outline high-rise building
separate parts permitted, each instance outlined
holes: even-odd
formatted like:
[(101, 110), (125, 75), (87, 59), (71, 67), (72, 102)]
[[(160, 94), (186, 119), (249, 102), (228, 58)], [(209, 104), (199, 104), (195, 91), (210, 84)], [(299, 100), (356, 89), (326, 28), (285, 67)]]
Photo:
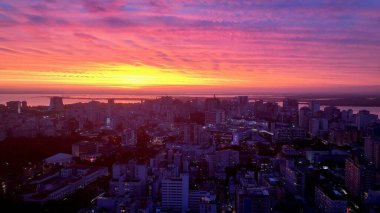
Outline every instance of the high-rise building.
[(359, 130), (358, 132), (357, 128), (351, 127), (345, 128), (334, 128), (330, 130), (329, 135), (329, 141), (330, 143), (338, 145), (338, 146), (349, 145), (353, 143), (358, 141), (359, 137)]
[(115, 100), (113, 99), (109, 99), (107, 100), (108, 104), (114, 104), (115, 102)]
[(306, 136), (306, 132), (303, 128), (299, 128), (295, 127), (293, 128), (277, 128), (274, 130), (273, 141), (276, 142), (291, 142), (297, 139), (306, 139), (307, 135)]
[(249, 188), (241, 189), (237, 191), (236, 202), (237, 213), (267, 213), (271, 212), (271, 207), (272, 209), (271, 203), (272, 197), (267, 187), (258, 187), (256, 188)]
[(283, 109), (284, 111), (293, 112), (298, 112), (299, 104), (299, 102), (295, 99), (294, 99), (287, 98), (283, 100)]
[(177, 152), (173, 154), (173, 161), (174, 165), (178, 167), (178, 169), (181, 169), (182, 167), (182, 161), (183, 163), (182, 158), (182, 153), (178, 152)]
[(306, 107), (302, 107), (299, 112), (299, 126), (305, 130), (308, 130), (309, 128), (309, 119), (311, 118), (312, 114), (310, 108), (305, 106)]
[(63, 99), (64, 98), (55, 96), (50, 98), (50, 102), (49, 109), (53, 111), (60, 111), (64, 109)]
[(88, 120), (94, 124), (97, 124), (101, 122), (104, 122), (104, 117), (102, 116), (101, 109), (101, 103), (97, 101), (90, 101), (88, 104)]
[(137, 140), (136, 131), (132, 129), (127, 129), (123, 131), (122, 141), (121, 145), (124, 146), (135, 146), (137, 144)]
[(320, 111), (320, 102), (316, 100), (313, 100), (309, 103), (311, 111), (313, 114), (319, 111)]
[(317, 117), (309, 119), (309, 132), (314, 136), (318, 135), (323, 132), (326, 133), (327, 133), (328, 129), (328, 120), (325, 118), (315, 118)]
[(365, 158), (371, 163), (373, 163), (376, 169), (380, 169), (380, 138), (365, 137), (364, 152), (365, 152), (364, 154)]
[(329, 106), (324, 108), (324, 114), (326, 118), (330, 121), (339, 117), (341, 113), (339, 109), (335, 106)]
[(23, 109), (27, 109), (28, 107), (27, 101), (22, 101), (21, 104), (21, 108)]
[(114, 121), (113, 116), (114, 106), (115, 102), (114, 99), (108, 99), (107, 110), (106, 121), (106, 125), (105, 125), (106, 127), (111, 129), (113, 125)]
[(205, 125), (217, 125), (223, 122), (224, 122), (225, 116), (225, 114), (223, 110), (217, 110), (213, 111), (209, 111), (205, 112)]
[(341, 120), (347, 123), (352, 122), (354, 118), (353, 116), (353, 112), (352, 109), (348, 109), (350, 110), (342, 110), (341, 113)]
[(375, 123), (378, 119), (378, 115), (372, 114), (367, 110), (361, 110), (357, 113), (356, 118), (356, 125), (358, 129), (364, 131), (362, 132), (366, 132), (367, 131), (367, 127), (371, 124)]
[(214, 195), (207, 195), (201, 198), (200, 208), (199, 211), (201, 213), (215, 213), (217, 212), (217, 208), (216, 195), (212, 194)]
[(137, 164), (135, 167), (135, 178), (143, 181), (144, 185), (145, 184), (147, 176), (148, 176), (147, 171), (147, 165), (145, 164)]
[(279, 114), (279, 108), (278, 103), (272, 102), (267, 102), (265, 103), (261, 100), (259, 100), (254, 103), (254, 115), (258, 118), (266, 119), (271, 121), (276, 120)]
[(375, 122), (377, 123), (374, 123), (368, 126), (367, 129), (367, 136), (370, 137), (376, 138), (380, 138), (380, 122)]
[(345, 166), (345, 186), (350, 195), (357, 197), (363, 197), (365, 192), (367, 192), (372, 187), (375, 182), (375, 174), (373, 166), (369, 163), (363, 159), (362, 159), (357, 156), (353, 156), (346, 159)]
[(309, 132), (314, 136), (316, 136), (318, 133), (320, 129), (320, 122), (318, 118), (311, 118), (309, 121)]
[(249, 99), (248, 96), (238, 96), (236, 97), (239, 105), (247, 105), (249, 103)]
[(184, 126), (184, 143), (187, 144), (197, 144), (199, 143), (200, 135), (202, 130), (202, 126), (201, 125), (193, 124), (187, 124), (185, 125)]
[(180, 212), (184, 213), (188, 210), (189, 188), (189, 174), (187, 173), (183, 173), (178, 177), (164, 178), (162, 181), (161, 185), (162, 201), (162, 206), (163, 210), (171, 211), (176, 212)]
[(294, 162), (290, 162), (290, 161), (286, 163), (285, 176), (285, 186), (289, 192), (293, 193), (291, 194), (299, 195), (303, 196), (305, 192), (305, 173), (300, 169), (294, 166)]
[(298, 107), (299, 109), (299, 104), (297, 100), (287, 98), (283, 100), (282, 120), (283, 122), (287, 122), (292, 124), (294, 125), (298, 125), (299, 123), (299, 113)]
[(15, 112), (19, 114), (21, 113), (21, 102), (19, 101), (10, 101), (6, 103), (7, 108), (11, 111)]
[(208, 172), (208, 177), (213, 178), (211, 177), (215, 177), (215, 176), (217, 161), (217, 156), (214, 154), (210, 154), (206, 155), (207, 166)]
[(77, 143), (76, 143), (72, 145), (72, 155), (76, 157), (81, 157), (82, 155), (86, 155), (97, 154), (98, 152), (98, 144), (94, 142), (88, 141), (82, 141)]
[(188, 205), (190, 213), (191, 212), (198, 212), (200, 211), (200, 207), (202, 199), (202, 197), (204, 197), (208, 195), (209, 193), (206, 191), (195, 190), (191, 190), (189, 193), (189, 205)]
[(123, 163), (114, 163), (112, 166), (112, 178), (116, 180), (120, 180), (119, 179), (123, 181), (126, 179), (128, 169), (128, 165)]
[(239, 162), (239, 151), (234, 150), (230, 149), (225, 149), (227, 150), (221, 150), (216, 152), (216, 167), (217, 171), (224, 171), (225, 168), (230, 167), (236, 166)]
[(220, 107), (220, 100), (215, 97), (215, 94), (213, 98), (207, 98), (205, 101), (205, 111), (211, 111), (218, 110)]
[(316, 207), (321, 211), (319, 212), (328, 213), (345, 213), (347, 210), (347, 197), (344, 190), (335, 186), (332, 184), (327, 185), (325, 184), (321, 184), (320, 186), (316, 186), (315, 189), (315, 201)]
[(238, 105), (238, 106), (237, 110), (238, 108), (238, 112), (241, 116), (242, 115), (246, 113), (248, 109), (249, 97), (247, 96), (238, 96), (236, 97)]

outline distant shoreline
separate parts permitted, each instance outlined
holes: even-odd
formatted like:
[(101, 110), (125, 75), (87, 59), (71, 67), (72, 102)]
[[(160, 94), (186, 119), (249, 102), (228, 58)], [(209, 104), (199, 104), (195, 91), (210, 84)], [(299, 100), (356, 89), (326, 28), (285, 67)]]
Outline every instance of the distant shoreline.
[[(132, 95), (128, 94), (86, 94), (82, 93), (60, 94), (23, 93), (24, 94), (6, 93), (0, 93), (0, 103), (4, 104), (8, 101), (17, 100), (21, 101), (25, 100), (32, 103), (35, 102), (40, 102), (44, 105), (48, 105), (48, 99), (53, 96), (61, 96), (65, 100), (71, 100), (70, 103), (73, 103), (74, 100), (84, 100), (88, 101), (93, 100), (102, 100), (113, 99), (117, 101), (135, 101), (153, 99), (165, 96), (171, 96), (176, 98), (185, 99), (197, 98), (202, 99), (212, 97), (215, 95), (213, 94), (143, 94), (136, 94)], [(249, 96), (250, 101), (261, 100), (265, 101), (282, 102), (284, 98), (293, 98), (304, 104), (312, 100), (318, 100), (321, 105), (330, 106), (342, 106), (365, 107), (380, 107), (380, 95), (377, 96), (373, 95), (353, 95), (349, 96), (345, 95), (292, 95), (269, 94), (267, 95), (261, 94), (256, 95), (254, 94), (215, 94), (216, 97), (221, 99), (230, 98), (237, 96)]]

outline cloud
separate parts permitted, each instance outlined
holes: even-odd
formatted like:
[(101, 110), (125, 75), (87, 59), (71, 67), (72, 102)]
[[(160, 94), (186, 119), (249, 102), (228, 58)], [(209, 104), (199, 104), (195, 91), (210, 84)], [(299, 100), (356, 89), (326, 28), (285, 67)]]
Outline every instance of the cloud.
[(26, 16), (28, 20), (28, 22), (27, 24), (34, 26), (42, 25), (61, 26), (68, 26), (69, 24), (69, 22), (63, 18), (59, 18), (46, 16), (38, 15), (32, 15), (28, 14)]
[(84, 33), (74, 33), (74, 35), (80, 38), (87, 40), (96, 41), (100, 39), (98, 38), (97, 37), (90, 34)]
[(12, 18), (6, 15), (0, 13), (0, 27), (9, 27), (17, 24), (18, 22)]
[(22, 50), (25, 52), (30, 53), (44, 54), (47, 54), (47, 52), (36, 49), (26, 48)]
[(5, 48), (4, 48), (0, 47), (0, 51), (8, 53), (16, 54), (19, 52), (11, 49)]
[[(280, 80), (285, 84), (319, 84), (325, 82), (345, 82), (356, 85), (358, 81), (375, 84), (380, 83), (378, 79), (380, 63), (377, 57), (380, 53), (380, 2), (375, 0), (351, 1), (335, 1), (313, 0), (309, 1), (225, 0), (127, 0), (77, 0), (55, 1), (51, 0), (17, 1), (5, 0), (0, 3), (0, 25), (2, 53), (7, 59), (7, 69), (26, 69), (22, 64), (34, 64), (27, 69), (43, 70), (56, 70), (69, 65), (80, 71), (83, 64), (122, 64), (154, 66), (158, 68), (169, 68), (182, 73), (212, 77), (224, 76), (231, 78), (249, 79), (251, 84), (271, 85)], [(44, 58), (39, 57), (44, 53)]]
[(17, 11), (16, 7), (12, 6), (12, 5), (5, 2), (0, 2), (0, 9), (6, 11), (13, 11), (11, 12)]
[(102, 13), (106, 12), (117, 11), (121, 10), (123, 6), (125, 3), (125, 1), (117, 0), (81, 0), (82, 5), (85, 9), (87, 11), (93, 13)]
[(0, 37), (0, 42), (8, 42), (9, 40), (9, 39), (2, 37)]

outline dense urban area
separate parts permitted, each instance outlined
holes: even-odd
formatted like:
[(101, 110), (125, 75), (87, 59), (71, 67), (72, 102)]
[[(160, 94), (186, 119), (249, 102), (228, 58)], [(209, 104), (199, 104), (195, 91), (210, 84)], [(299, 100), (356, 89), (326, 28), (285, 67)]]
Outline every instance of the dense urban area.
[(11, 212), (198, 212), (206, 213), (227, 212), (255, 212), (259, 213), (274, 212), (324, 212), (328, 213), (363, 212), (380, 212), (380, 122), (377, 115), (365, 110), (355, 113), (351, 110), (342, 110), (333, 106), (322, 106), (319, 100), (300, 102), (294, 98), (285, 98), (280, 102), (253, 99), (248, 96), (226, 97), (170, 97), (166, 96), (142, 100), (137, 103), (119, 103), (113, 99), (108, 99), (106, 103), (91, 101), (87, 103), (64, 104), (62, 97), (50, 97), (50, 106), (28, 106), (27, 101), (11, 101), (0, 107), (0, 207)]

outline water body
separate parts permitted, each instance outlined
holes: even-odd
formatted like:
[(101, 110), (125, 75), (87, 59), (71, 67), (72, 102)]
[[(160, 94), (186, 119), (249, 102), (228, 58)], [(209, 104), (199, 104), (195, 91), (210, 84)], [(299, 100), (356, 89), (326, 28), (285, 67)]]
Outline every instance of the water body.
[[(167, 96), (167, 94), (145, 95), (126, 95), (104, 94), (0, 94), (0, 104), (5, 104), (9, 101), (27, 101), (29, 106), (48, 106), (50, 101), (50, 97), (55, 96), (63, 97), (64, 104), (72, 104), (80, 102), (87, 103), (93, 100), (106, 103), (108, 99), (115, 99), (115, 103), (140, 103), (142, 99), (146, 100), (147, 99), (155, 99), (163, 96)], [(175, 97), (198, 97), (202, 98), (213, 97), (213, 94), (184, 94), (182, 95), (168, 95)], [(238, 96), (236, 95), (216, 95), (216, 97), (221, 98), (228, 98)]]
[[(367, 106), (369, 107), (361, 106), (336, 106), (338, 109), (343, 110), (347, 110), (352, 109), (353, 111), (353, 113), (357, 113), (361, 110), (366, 110), (370, 111), (371, 114), (375, 114), (379, 116), (380, 118), (380, 107), (375, 107)], [(323, 110), (325, 106), (321, 106), (321, 110)]]
[[(54, 96), (58, 96), (63, 97), (64, 104), (72, 104), (81, 102), (83, 103), (87, 103), (94, 100), (101, 102), (107, 102), (107, 98), (117, 98), (121, 99), (125, 98), (125, 100), (116, 100), (115, 103), (138, 103), (140, 102), (139, 98), (146, 99), (153, 99), (156, 97), (150, 96), (138, 96), (130, 95), (126, 96), (120, 95), (113, 95), (81, 94), (64, 94), (66, 95), (58, 94), (0, 94), (0, 104), (5, 104), (9, 101), (27, 101), (28, 106), (48, 106), (50, 102), (50, 97)], [(132, 98), (129, 100), (126, 98)]]
[[(78, 102), (87, 103), (93, 100), (106, 103), (108, 98), (114, 98), (116, 103), (140, 103), (141, 99), (155, 99), (158, 97), (165, 96), (165, 94), (159, 95), (125, 95), (103, 94), (44, 94), (0, 94), (0, 104), (5, 104), (9, 101), (27, 101), (29, 106), (49, 106), (50, 96), (60, 96), (64, 98), (63, 100), (64, 104), (73, 104)], [(352, 109), (354, 113), (364, 109), (369, 110), (373, 114), (377, 114), (380, 118), (380, 107), (366, 106), (336, 106), (341, 110), (345, 110)], [(183, 95), (169, 95), (175, 97), (199, 97), (204, 98), (214, 96), (211, 94), (207, 95), (189, 94), (185, 94)], [(217, 97), (222, 98), (226, 98), (238, 96), (235, 94), (233, 95), (216, 95)], [(270, 98), (274, 97), (278, 98), (282, 98), (282, 97), (266, 95)], [(305, 103), (301, 103), (300, 107), (308, 105)], [(249, 96), (252, 100), (256, 95), (255, 96)], [(258, 97), (263, 97), (263, 95), (257, 95)], [(325, 106), (322, 105), (321, 108), (323, 110)], [(282, 102), (278, 102), (281, 107)]]
[[(366, 110), (370, 111), (371, 114), (375, 114), (379, 116), (380, 118), (380, 107), (366, 106), (335, 106), (342, 111), (343, 110), (347, 110), (351, 109), (355, 114), (359, 112), (361, 110)], [(300, 104), (299, 103), (299, 108), (306, 106), (310, 106), (308, 104), (304, 103)], [(325, 107), (329, 107), (325, 105), (321, 105), (320, 108), (322, 110), (324, 110)], [(282, 103), (281, 104), (282, 106)]]

